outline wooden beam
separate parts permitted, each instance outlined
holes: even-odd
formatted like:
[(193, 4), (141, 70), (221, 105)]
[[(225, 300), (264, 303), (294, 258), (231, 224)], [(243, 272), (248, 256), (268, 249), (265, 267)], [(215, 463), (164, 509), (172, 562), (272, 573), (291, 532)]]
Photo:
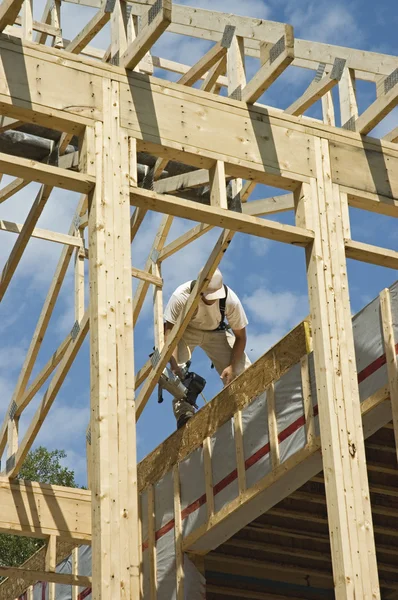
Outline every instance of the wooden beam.
[(144, 57), (148, 51), (170, 24), (172, 19), (172, 0), (157, 0), (147, 13), (142, 23), (141, 29), (134, 41), (129, 46), (121, 58), (120, 64), (127, 69), (134, 69)]
[(24, 569), (21, 567), (12, 567), (0, 566), (0, 575), (4, 577), (13, 577), (17, 578), (24, 577), (24, 578), (28, 577), (32, 579), (40, 581), (51, 582), (62, 585), (72, 585), (82, 587), (87, 587), (91, 586), (92, 578), (88, 576), (77, 576), (72, 574), (51, 572), (47, 571), (31, 571)]
[(347, 194), (348, 204), (353, 207), (362, 209), (394, 217), (398, 217), (398, 201), (383, 195), (364, 191), (358, 191), (352, 188), (345, 186), (341, 186), (341, 191)]
[(95, 183), (95, 179), (84, 173), (79, 173), (62, 169), (28, 159), (9, 155), (4, 153), (0, 153), (0, 171), (8, 175), (19, 177), (26, 181), (35, 181), (45, 185), (63, 188), (72, 191), (83, 193), (88, 193), (93, 187)]
[(30, 182), (29, 180), (25, 181), (25, 180), (21, 178), (17, 178), (6, 186), (0, 191), (0, 203), (5, 201), (12, 196), (27, 186)]
[[(80, 238), (66, 234), (51, 231), (46, 229), (34, 228), (31, 234), (31, 237), (53, 242), (78, 248), (82, 248), (82, 243)], [(19, 234), (22, 232), (24, 225), (22, 224), (8, 221), (0, 220), (0, 230), (13, 233)]]
[(221, 81), (220, 77), (224, 75), (226, 71), (227, 65), (227, 58), (225, 55), (221, 60), (212, 67), (207, 74), (202, 76), (202, 79), (204, 76), (204, 80), (200, 88), (202, 91), (213, 92), (220, 84), (219, 82)]
[(217, 267), (234, 234), (228, 231), (224, 231), (220, 236), (194, 287), (187, 302), (176, 323), (168, 337), (165, 346), (160, 354), (160, 358), (149, 377), (144, 384), (139, 395), (136, 400), (136, 413), (138, 419), (158, 382), (160, 376), (189, 323), (192, 316), (197, 307), (200, 300), (200, 294), (206, 287)]
[(382, 139), (389, 142), (394, 142), (392, 143), (398, 142), (398, 127), (395, 127), (394, 129), (384, 136), (383, 137)]
[(165, 178), (154, 182), (153, 189), (159, 193), (169, 193), (203, 186), (209, 183), (209, 173), (207, 169), (199, 169), (183, 174)]
[(249, 180), (244, 184), (241, 193), (241, 202), (246, 202), (250, 196), (257, 184), (255, 181), (251, 181)]
[(8, 25), (12, 25), (14, 23), (17, 16), (22, 7), (23, 0), (3, 0), (0, 6), (0, 32), (3, 32), (4, 28)]
[(21, 481), (10, 482), (5, 478), (0, 478), (0, 494), (2, 510), (0, 521), (0, 533), (11, 533), (18, 535), (45, 539), (49, 536), (55, 536), (70, 542), (74, 539), (76, 543), (90, 543), (91, 537), (91, 493), (85, 490)]
[(398, 252), (393, 250), (383, 248), (352, 240), (345, 240), (346, 256), (349, 258), (372, 264), (398, 270)]
[(1, 116), (0, 119), (0, 133), (14, 129), (24, 124), (24, 122), (19, 120), (13, 119), (9, 117)]
[(325, 94), (333, 88), (340, 81), (345, 65), (345, 60), (336, 58), (332, 71), (325, 76), (320, 78), (316, 77), (301, 97), (288, 107), (285, 111), (288, 114), (294, 115), (296, 116), (301, 115), (311, 106)]
[(36, 224), (42, 213), (53, 188), (42, 185), (31, 208), (16, 242), (13, 247), (5, 266), (1, 274), (0, 281), (0, 303), (3, 298), (13, 275), (22, 257), (24, 251), (28, 243)]
[(186, 73), (177, 82), (182, 85), (191, 86), (197, 81), (217, 63), (226, 56), (232, 42), (235, 31), (234, 26), (227, 25), (224, 30), (222, 40), (218, 42)]
[(217, 208), (222, 209), (228, 209), (228, 204), (226, 186), (226, 182), (225, 167), (223, 161), (217, 160), (215, 164), (209, 171), (210, 193), (210, 205)]
[(294, 58), (294, 40), (293, 27), (287, 24), (285, 33), (270, 51), (269, 59), (261, 66), (259, 70), (250, 81), (242, 90), (242, 101), (252, 104), (259, 99), (262, 95), (272, 84), (279, 76), (292, 62)]
[(169, 195), (163, 195), (140, 188), (130, 188), (131, 204), (159, 212), (165, 212), (171, 215), (198, 221), (212, 225), (227, 228), (238, 232), (250, 234), (282, 242), (305, 246), (314, 239), (312, 232), (295, 226), (284, 225), (271, 221), (237, 213), (214, 207), (210, 207), (194, 202), (180, 198), (177, 199)]
[(341, 120), (341, 125), (343, 126), (350, 121), (358, 118), (358, 109), (356, 97), (356, 89), (355, 72), (347, 67), (345, 67), (343, 71), (342, 77), (339, 83), (340, 112)]
[(131, 271), (132, 276), (142, 280), (153, 284), (158, 287), (163, 287), (163, 279), (143, 270), (133, 267), (132, 266)]
[[(181, 74), (185, 74), (191, 67), (187, 65), (174, 61), (153, 55), (152, 58), (154, 67), (171, 72)], [(226, 64), (224, 61), (220, 61), (219, 65), (216, 64), (211, 71), (215, 70), (219, 66), (221, 74), (216, 81), (217, 85), (221, 85), (226, 87), (228, 85), (227, 78), (222, 76), (226, 71), (221, 69), (221, 63), (224, 63), (226, 69)], [(206, 80), (211, 77), (211, 72), (210, 72), (203, 75), (200, 79), (203, 80), (203, 85)], [(205, 91), (209, 91), (207, 88)], [(200, 89), (204, 89), (203, 87)]]
[(250, 201), (242, 205), (242, 210), (244, 214), (255, 216), (262, 216), (268, 214), (275, 214), (292, 210), (294, 209), (294, 203), (293, 194), (289, 193), (290, 194), (284, 194), (268, 198)]
[(180, 236), (172, 242), (165, 246), (163, 250), (160, 252), (158, 260), (163, 261), (168, 258), (193, 241), (199, 238), (214, 227), (207, 225), (201, 223)]
[(365, 135), (372, 131), (382, 120), (387, 115), (398, 105), (398, 86), (395, 82), (388, 92), (380, 96), (371, 104), (369, 108), (362, 113), (355, 121), (352, 128), (359, 133)]
[(33, 418), (28, 427), (23, 439), (20, 444), (17, 452), (7, 463), (6, 472), (8, 477), (12, 479), (16, 477), (26, 456), (29, 451), (44, 420), (47, 415), (64, 380), (85, 338), (89, 328), (89, 317), (87, 312), (82, 322), (78, 333), (72, 344), (69, 345), (67, 350), (57, 369), (55, 374)]
[(90, 20), (86, 25), (65, 48), (66, 51), (71, 53), (78, 54), (84, 49), (97, 34), (109, 21), (115, 4), (115, 0), (105, 0), (104, 7), (99, 10)]

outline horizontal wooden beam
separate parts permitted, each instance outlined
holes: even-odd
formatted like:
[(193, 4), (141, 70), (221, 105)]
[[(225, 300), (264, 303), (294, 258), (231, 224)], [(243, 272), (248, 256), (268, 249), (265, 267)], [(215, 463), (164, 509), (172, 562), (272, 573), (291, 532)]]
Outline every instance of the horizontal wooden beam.
[(94, 177), (84, 173), (79, 173), (55, 167), (32, 160), (3, 153), (0, 153), (0, 172), (20, 178), (27, 182), (34, 181), (50, 186), (63, 188), (68, 190), (87, 194), (94, 187), (95, 181)]
[(352, 188), (345, 186), (340, 186), (341, 191), (347, 194), (348, 202), (349, 206), (366, 210), (372, 212), (383, 214), (387, 216), (398, 217), (398, 201), (384, 195), (363, 191), (358, 191)]
[(0, 576), (11, 578), (12, 577), (17, 578), (21, 577), (30, 578), (36, 581), (53, 582), (62, 585), (72, 585), (82, 587), (86, 587), (91, 586), (92, 578), (88, 576), (77, 575), (64, 573), (59, 573), (48, 571), (32, 571), (19, 567), (10, 567), (0, 566)]
[(340, 80), (342, 76), (345, 64), (345, 60), (340, 59), (336, 59), (332, 71), (324, 77), (319, 78), (318, 74), (313, 81), (301, 97), (299, 98), (285, 110), (285, 113), (297, 116), (301, 115), (318, 100), (334, 87)]
[(24, 179), (18, 177), (11, 182), (2, 189), (0, 191), (0, 203), (5, 201), (21, 190), (28, 186), (30, 182), (29, 180), (25, 181)]
[[(65, 244), (73, 247), (82, 248), (82, 239), (79, 237), (39, 228), (34, 228), (31, 234), (31, 237), (62, 244)], [(2, 220), (0, 220), (0, 230), (13, 233), (18, 233), (22, 232), (23, 224)]]
[(233, 26), (227, 25), (225, 28), (222, 39), (218, 42), (194, 65), (178, 81), (179, 84), (188, 86), (192, 86), (197, 81), (227, 54), (227, 52), (231, 45), (234, 35), (235, 29)]
[(290, 25), (286, 25), (286, 29), (285, 33), (275, 45), (271, 48), (268, 60), (261, 66), (259, 70), (244, 88), (242, 89), (241, 96), (242, 101), (249, 103), (254, 103), (272, 84), (287, 67), (293, 62), (294, 56), (294, 38), (293, 29)]
[(199, 169), (171, 177), (167, 177), (154, 182), (153, 189), (159, 193), (169, 193), (203, 186), (209, 183), (209, 171), (206, 169)]
[(131, 269), (131, 273), (133, 277), (146, 281), (153, 284), (158, 287), (163, 287), (163, 279), (152, 274), (146, 271), (132, 267)]
[(122, 56), (120, 62), (126, 69), (134, 69), (144, 57), (153, 45), (167, 28), (171, 22), (172, 16), (172, 0), (157, 0), (151, 7), (142, 21), (141, 28), (137, 36)]
[(98, 11), (90, 20), (86, 25), (65, 48), (65, 50), (72, 53), (79, 54), (109, 21), (115, 5), (115, 0), (106, 0), (105, 6)]
[(313, 232), (294, 226), (286, 225), (271, 221), (237, 213), (232, 211), (209, 206), (183, 199), (161, 194), (140, 188), (130, 188), (130, 194), (131, 204), (164, 213), (232, 230), (237, 232), (246, 233), (273, 240), (296, 245), (305, 246), (313, 240)]
[(12, 533), (18, 535), (41, 538), (54, 535), (62, 539), (84, 543), (90, 543), (91, 537), (91, 493), (85, 490), (20, 481), (11, 482), (6, 478), (0, 478), (0, 504), (2, 508), (0, 516), (0, 532), (5, 533)]
[(288, 211), (294, 209), (294, 201), (293, 194), (289, 193), (290, 194), (284, 194), (277, 196), (247, 202), (241, 207), (244, 214), (256, 216), (262, 216), (268, 214), (275, 214)]
[(345, 243), (346, 257), (367, 263), (398, 270), (398, 252), (390, 249), (387, 249), (364, 243), (352, 240), (346, 240)]
[(383, 140), (395, 143), (396, 142), (398, 142), (398, 126), (396, 127), (382, 138)]
[(2, 0), (0, 7), (0, 33), (4, 30), (7, 25), (12, 25), (15, 21), (22, 6), (24, 0)]

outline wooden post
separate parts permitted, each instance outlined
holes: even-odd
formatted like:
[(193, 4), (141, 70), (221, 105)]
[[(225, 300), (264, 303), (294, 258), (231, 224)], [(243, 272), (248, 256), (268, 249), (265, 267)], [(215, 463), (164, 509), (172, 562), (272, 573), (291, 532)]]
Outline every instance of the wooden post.
[[(244, 38), (239, 36), (234, 35), (232, 42), (227, 54), (227, 66), (228, 88), (228, 95), (239, 100), (241, 99), (241, 90), (245, 87), (246, 83), (245, 58), (244, 45)], [(231, 181), (232, 198), (240, 200), (240, 195), (243, 185), (242, 178)]]
[(134, 381), (131, 260), (130, 241), (129, 162), (128, 136), (119, 123), (119, 83), (103, 79), (104, 124), (95, 123), (95, 148), (89, 148), (88, 166), (94, 159), (96, 186), (89, 199), (90, 316), (91, 376), (91, 441), (93, 456), (92, 483), (93, 561), (93, 600), (108, 598), (115, 600), (139, 598), (139, 551)]
[(182, 547), (182, 529), (181, 506), (180, 478), (179, 475), (179, 466), (177, 463), (173, 468), (174, 494), (174, 507), (175, 529), (176, 562), (176, 576), (177, 600), (184, 600), (184, 557)]
[(267, 402), (268, 424), (268, 429), (271, 459), (272, 469), (276, 469), (280, 463), (280, 456), (278, 434), (278, 430), (275, 407), (275, 394), (274, 385), (273, 383), (266, 389)]
[[(76, 547), (72, 550), (72, 574), (76, 576), (79, 574), (79, 549), (80, 548)], [(78, 586), (72, 586), (72, 600), (79, 600), (79, 590)]]
[(356, 89), (355, 74), (353, 70), (348, 67), (344, 68), (342, 77), (339, 83), (340, 108), (341, 120), (341, 125), (344, 126), (352, 119), (358, 119), (358, 109), (356, 97)]
[(315, 240), (307, 249), (307, 272), (313, 337), (318, 406), (330, 536), (336, 598), (340, 600), (359, 598), (380, 598), (371, 509), (355, 358), (355, 354), (347, 279), (341, 205), (338, 186), (331, 184), (330, 162), (328, 141), (315, 139), (316, 179), (302, 185), (301, 194), (295, 193), (297, 224), (308, 226), (315, 232)]

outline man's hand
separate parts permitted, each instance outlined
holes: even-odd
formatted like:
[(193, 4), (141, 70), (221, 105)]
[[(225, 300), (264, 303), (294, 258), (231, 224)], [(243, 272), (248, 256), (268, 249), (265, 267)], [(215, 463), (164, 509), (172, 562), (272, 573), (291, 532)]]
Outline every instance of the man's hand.
[(231, 364), (229, 366), (225, 368), (221, 374), (220, 378), (222, 379), (224, 386), (225, 387), (235, 379), (235, 373), (233, 368)]

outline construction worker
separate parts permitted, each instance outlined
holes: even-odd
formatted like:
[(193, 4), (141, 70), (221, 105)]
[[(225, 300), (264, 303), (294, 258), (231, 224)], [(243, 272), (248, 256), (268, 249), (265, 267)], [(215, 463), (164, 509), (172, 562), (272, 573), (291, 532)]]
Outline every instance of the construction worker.
[[(181, 376), (181, 367), (190, 360), (193, 351), (197, 346), (203, 349), (219, 374), (225, 387), (251, 364), (245, 352), (246, 342), (246, 328), (248, 321), (242, 305), (238, 297), (232, 289), (224, 285), (221, 271), (217, 269), (204, 292), (202, 292), (198, 307), (193, 316), (170, 360), (170, 368), (176, 375)], [(180, 314), (188, 299), (196, 281), (188, 281), (177, 288), (172, 295), (167, 305), (164, 313), (165, 325), (165, 339), (176, 323)], [(173, 408), (179, 429), (195, 412), (194, 407), (186, 401), (174, 399)]]

